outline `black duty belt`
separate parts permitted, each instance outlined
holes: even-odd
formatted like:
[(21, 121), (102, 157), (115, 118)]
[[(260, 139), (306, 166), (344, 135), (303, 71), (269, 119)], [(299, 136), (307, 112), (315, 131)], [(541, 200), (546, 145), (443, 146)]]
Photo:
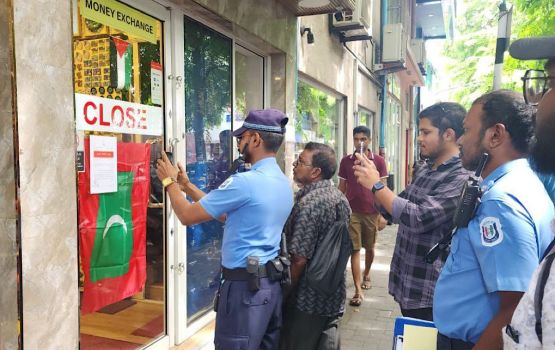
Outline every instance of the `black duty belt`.
[(448, 337), (438, 332), (438, 350), (471, 350), (475, 344), (458, 339)]
[[(229, 269), (222, 266), (222, 272), (224, 280), (241, 281), (246, 281), (252, 278), (252, 274), (249, 274), (245, 268), (241, 268)], [(264, 278), (268, 276), (267, 271), (265, 265), (259, 265), (258, 272), (258, 278)]]

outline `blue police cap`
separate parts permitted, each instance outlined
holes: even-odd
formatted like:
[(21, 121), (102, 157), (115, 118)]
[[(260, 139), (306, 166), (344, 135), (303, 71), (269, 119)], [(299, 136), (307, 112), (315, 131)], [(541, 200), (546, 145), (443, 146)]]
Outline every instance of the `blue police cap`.
[(241, 128), (238, 129), (233, 132), (233, 136), (237, 137), (244, 133), (247, 129), (253, 130), (284, 134), (285, 132), (285, 125), (287, 124), (288, 120), (284, 113), (276, 109), (265, 109), (261, 110), (253, 110), (249, 112)]

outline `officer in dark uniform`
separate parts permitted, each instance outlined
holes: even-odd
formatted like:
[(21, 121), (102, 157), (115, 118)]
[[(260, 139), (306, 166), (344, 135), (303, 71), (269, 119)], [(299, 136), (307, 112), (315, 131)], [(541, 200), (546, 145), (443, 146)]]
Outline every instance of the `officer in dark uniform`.
[[(288, 118), (280, 111), (273, 109), (250, 111), (241, 128), (232, 133), (237, 139), (238, 149), (247, 163), (252, 163), (251, 171), (232, 175), (215, 190), (206, 195), (192, 184), (181, 167), (177, 168), (164, 155), (158, 162), (157, 172), (165, 187), (176, 215), (184, 226), (214, 219), (225, 220), (225, 225), (222, 248), (222, 281), (215, 304), (217, 310), (215, 342), (216, 349), (274, 349), (278, 346), (281, 321), (282, 293), (280, 283), (281, 275), (276, 273), (279, 263), (277, 258), (283, 226), (293, 206), (293, 193), (288, 180), (277, 164), (275, 156), (282, 143)], [(195, 202), (190, 204), (180, 191), (187, 193)]]

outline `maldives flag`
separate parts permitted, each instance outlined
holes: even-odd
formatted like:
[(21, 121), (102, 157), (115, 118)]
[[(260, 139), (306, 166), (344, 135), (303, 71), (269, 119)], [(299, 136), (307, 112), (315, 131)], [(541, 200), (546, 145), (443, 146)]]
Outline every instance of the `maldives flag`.
[(131, 85), (132, 71), (132, 45), (128, 42), (111, 36), (110, 47), (110, 86), (119, 89), (129, 89)]
[(84, 290), (81, 302), (81, 313), (93, 312), (105, 306), (121, 300), (142, 290), (146, 280), (146, 222), (147, 208), (150, 185), (150, 144), (124, 143), (117, 142), (117, 173), (118, 191), (112, 193), (90, 194), (90, 180), (89, 139), (85, 139), (85, 172), (79, 174), (78, 182), (79, 190), (79, 230), (80, 256), (84, 278)]

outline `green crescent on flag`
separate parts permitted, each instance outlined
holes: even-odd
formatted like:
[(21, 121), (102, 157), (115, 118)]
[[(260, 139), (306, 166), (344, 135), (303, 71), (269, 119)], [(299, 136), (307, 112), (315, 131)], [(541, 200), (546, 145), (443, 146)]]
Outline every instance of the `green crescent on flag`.
[(111, 36), (110, 47), (110, 86), (111, 86), (117, 89), (129, 89), (131, 85), (132, 73), (132, 46), (129, 42)]
[(150, 144), (123, 142), (117, 142), (117, 192), (92, 194), (90, 190), (90, 140), (87, 136), (84, 141), (85, 151), (85, 172), (78, 173), (79, 201), (79, 254), (84, 277), (83, 282), (83, 294), (80, 305), (82, 314), (94, 312), (105, 306), (116, 302), (135, 294), (144, 288), (146, 280), (146, 229), (147, 211), (150, 188)]
[(131, 206), (132, 204), (133, 172), (118, 172), (117, 176), (118, 186), (118, 192), (100, 194), (95, 238), (91, 256), (90, 275), (90, 281), (95, 282), (107, 278), (122, 276), (128, 272), (129, 268), (129, 263), (133, 247), (133, 227)]

